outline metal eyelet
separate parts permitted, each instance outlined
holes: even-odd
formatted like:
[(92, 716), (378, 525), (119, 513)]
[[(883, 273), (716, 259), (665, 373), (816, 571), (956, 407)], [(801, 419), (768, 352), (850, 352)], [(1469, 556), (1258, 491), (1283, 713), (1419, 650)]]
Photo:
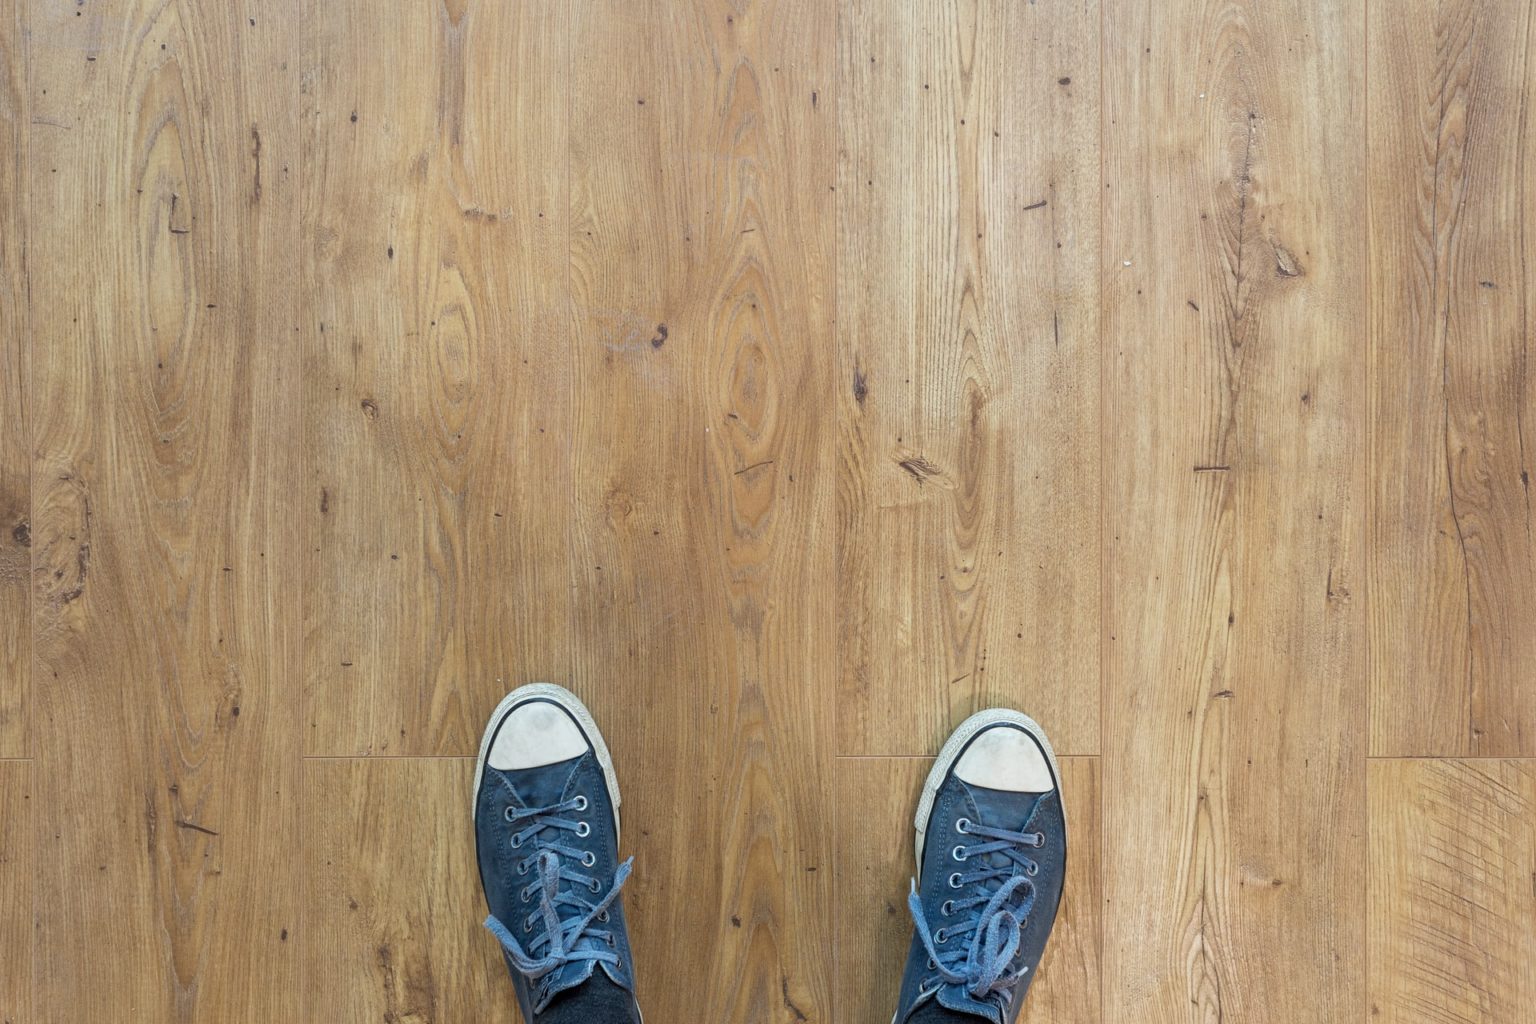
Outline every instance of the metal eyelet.
[(603, 923), (608, 923), (610, 920), (610, 915), (609, 911), (605, 909), (598, 916), (598, 920)]
[(961, 888), (961, 876), (959, 872), (955, 872), (950, 875), (948, 881), (950, 888), (955, 889)]
[(526, 876), (528, 872), (528, 860), (523, 860), (518, 863), (516, 870), (519, 876)]
[(575, 810), (579, 812), (583, 812), (587, 810), (588, 806), (587, 798), (583, 795), (578, 795), (575, 799)]
[(930, 957), (928, 960), (928, 969), (933, 970), (937, 969), (938, 965), (934, 959)]
[(1037, 876), (1039, 870), (1039, 866), (1036, 862), (1030, 861), (1026, 869), (1026, 874), (1031, 877)]
[(948, 935), (946, 930), (940, 927), (934, 934), (934, 939), (937, 944), (941, 945), (946, 943), (948, 939)]
[(600, 893), (601, 891), (601, 884), (597, 879), (593, 879), (589, 886), (590, 891), (595, 894)]
[(961, 834), (968, 834), (970, 822), (966, 817), (960, 817), (955, 824), (955, 830)]
[(520, 902), (527, 904), (530, 900), (530, 894), (528, 888), (524, 887), (519, 894)]
[(590, 835), (591, 830), (590, 826), (587, 822), (583, 821), (578, 823), (575, 833), (578, 837), (584, 838)]
[(589, 851), (583, 854), (582, 861), (583, 866), (590, 868), (596, 866), (596, 855)]
[(607, 943), (610, 948), (616, 948), (616, 938), (611, 934), (607, 934), (606, 939)]
[(945, 917), (953, 916), (953, 900), (946, 900), (941, 907), (941, 915)]
[(514, 819), (513, 814), (515, 809), (509, 805), (504, 810), (503, 817), (506, 822), (511, 823)]
[(1045, 837), (1043, 833), (1044, 832), (1034, 832), (1035, 848), (1043, 848), (1045, 844)]
[(533, 929), (533, 917), (529, 917), (524, 920), (523, 931), (526, 933), (531, 933)]
[(964, 862), (967, 858), (964, 845), (956, 845), (952, 852), (953, 859), (958, 862)]
[(510, 844), (513, 849), (518, 849), (524, 844), (520, 833), (511, 836)]

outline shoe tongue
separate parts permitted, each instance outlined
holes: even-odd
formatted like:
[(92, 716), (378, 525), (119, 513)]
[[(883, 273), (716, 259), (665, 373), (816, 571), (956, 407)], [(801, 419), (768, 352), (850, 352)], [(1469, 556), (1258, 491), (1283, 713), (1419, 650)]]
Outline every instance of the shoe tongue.
[[(516, 793), (519, 800), (527, 807), (546, 807), (555, 805), (566, 799), (566, 788), (572, 776), (589, 754), (585, 754), (553, 764), (524, 769), (488, 769), (499, 772)], [(573, 960), (561, 967), (549, 981), (549, 994), (554, 995), (585, 983), (595, 971), (596, 960)], [(583, 936), (576, 944), (576, 949), (601, 949), (604, 945), (593, 936)], [(563, 920), (576, 913), (576, 908), (562, 904), (559, 912)], [(569, 866), (585, 872), (579, 865), (562, 863), (563, 868)], [(539, 925), (542, 931), (543, 922), (540, 916)], [(562, 889), (568, 888), (563, 882)]]
[(528, 807), (547, 807), (561, 802), (570, 778), (586, 754), (561, 762), (532, 768), (504, 770), (491, 768), (487, 770), (497, 771), (512, 787), (523, 804)]
[(945, 985), (937, 992), (937, 1000), (941, 1006), (996, 1024), (1004, 1024), (1002, 1012), (999, 1006), (991, 1002), (984, 1003), (973, 999), (962, 987), (955, 985)]
[(591, 960), (575, 960), (567, 963), (557, 971), (555, 977), (550, 984), (550, 992), (552, 996), (585, 983), (594, 972), (598, 962)]
[(1015, 792), (991, 789), (962, 782), (980, 822), (993, 827), (1014, 831), (1022, 831), (1027, 825), (1044, 794)]

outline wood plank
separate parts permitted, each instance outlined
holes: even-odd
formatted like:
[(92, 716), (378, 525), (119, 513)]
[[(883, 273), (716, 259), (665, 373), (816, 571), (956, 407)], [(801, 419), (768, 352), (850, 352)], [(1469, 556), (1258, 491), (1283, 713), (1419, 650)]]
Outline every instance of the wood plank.
[(305, 415), (314, 469), (303, 499), (311, 569), (306, 578), (306, 750), (315, 754), (473, 754), (488, 710), (517, 681), (568, 676), (568, 547), (571, 373), (566, 305), (566, 5), (474, 2), (388, 5), (349, 1), (309, 4), (305, 212)]
[(1529, 761), (1478, 759), (1461, 761), (1420, 760), (1376, 761), (1369, 766), (1370, 806), (1369, 984), (1371, 1020), (1386, 1024), (1405, 1024), (1427, 1020), (1476, 1024), (1511, 1024), (1528, 1019), (1536, 998), (1536, 860), (1536, 765)]
[(1536, 387), (1529, 360), (1531, 325), (1536, 319), (1536, 240), (1520, 226), (1536, 217), (1536, 174), (1529, 111), (1536, 102), (1536, 14), (1528, 2), (1443, 0), (1422, 4), (1391, 0), (1370, 5), (1370, 357), (1372, 412), (1370, 440), (1371, 749), (1375, 754), (1536, 755), (1536, 539), (1531, 478), (1536, 472)]
[(32, 118), (62, 127), (34, 130), (27, 156), (29, 215), (49, 228), (29, 237), (28, 263), (34, 342), (34, 641), (38, 678), (35, 797), (39, 828), (37, 1018), (46, 1021), (299, 1020), (295, 961), (279, 932), (293, 926), (298, 893), (286, 866), (297, 820), (298, 525), (286, 498), (299, 481), (295, 242), (298, 234), (296, 9), (282, 2), (248, 13), (216, 0), (104, 0), (83, 6), (32, 1), (25, 6)]
[(303, 765), (303, 816), (305, 891), (302, 932), (291, 937), (303, 950), (305, 1020), (413, 1022), (460, 1021), (519, 1022), (513, 990), (494, 938), (480, 926), (486, 914), (477, 871), (470, 807), (475, 762), (467, 758), (390, 758), (386, 759), (309, 759)]
[(24, 199), (26, 139), (32, 127), (27, 99), (21, 14), (17, 0), (0, 0), (0, 757), (26, 757), (31, 751), (31, 657), (30, 624), (31, 534), (29, 344), (27, 324)]
[(573, 5), (571, 38), (581, 40), (571, 86), (571, 274), (576, 360), (572, 565), (574, 686), (592, 705), (615, 753), (625, 794), (625, 834), (638, 858), (632, 919), (643, 1008), (651, 1019), (759, 1022), (826, 1019), (830, 1012), (831, 766), (834, 683), (832, 349), (835, 10), (830, 5), (794, 0), (739, 7), (649, 0)]
[(1098, 267), (1099, 89), (1097, 4), (900, 4), (844, 0), (839, 33), (840, 157), (837, 180), (839, 305), (838, 392), (840, 427), (838, 508), (840, 657), (838, 753), (911, 754), (933, 750), (973, 710), (999, 703), (1024, 707), (1048, 728), (1063, 752), (1098, 753), (1099, 521)]
[[(840, 758), (837, 763), (837, 833), (834, 865), (837, 912), (835, 1003), (834, 1024), (885, 1021), (894, 1010), (913, 928), (905, 900), (915, 868), (912, 859), (912, 820), (920, 789), (932, 762), (927, 758)], [(1061, 758), (1064, 804), (1070, 831), (1068, 874), (1055, 929), (1019, 1020), (1023, 1024), (1100, 1022), (1100, 824), (1099, 761), (1092, 757)]]
[[(1363, 1007), (1362, 941), (1365, 685), (1363, 605), (1358, 597), (1364, 502), (1363, 315), (1363, 19), (1353, 6), (1244, 3), (1122, 9), (1105, 21), (1104, 360), (1105, 711), (1103, 780), (1105, 807), (1105, 1018), (1113, 1021), (1349, 1020)], [(1281, 954), (1285, 970), (1256, 970)]]
[(37, 862), (35, 857), (37, 835), (34, 792), (34, 765), (28, 761), (0, 761), (0, 948), (6, 952), (0, 959), (0, 1020), (8, 1024), (28, 1024), (33, 1020), (34, 924)]

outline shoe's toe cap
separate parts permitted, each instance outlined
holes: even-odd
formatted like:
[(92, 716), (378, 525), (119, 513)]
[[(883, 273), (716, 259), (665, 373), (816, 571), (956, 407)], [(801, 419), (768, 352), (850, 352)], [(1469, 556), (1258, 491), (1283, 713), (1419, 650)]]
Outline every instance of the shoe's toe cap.
[(975, 737), (955, 764), (954, 773), (967, 784), (1008, 792), (1043, 793), (1055, 789), (1055, 782), (1049, 762), (1042, 748), (1030, 734), (1017, 726), (1002, 724), (989, 727)]
[(498, 729), (487, 758), (489, 765), (499, 770), (518, 770), (559, 763), (582, 755), (590, 749), (590, 745), (575, 720), (567, 710), (553, 701), (538, 699), (516, 705), (506, 716)]

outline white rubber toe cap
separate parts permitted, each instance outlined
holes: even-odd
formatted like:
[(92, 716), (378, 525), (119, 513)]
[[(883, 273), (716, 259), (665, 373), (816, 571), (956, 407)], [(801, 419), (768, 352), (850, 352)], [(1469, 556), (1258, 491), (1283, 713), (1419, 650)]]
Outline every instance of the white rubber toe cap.
[(590, 750), (588, 742), (572, 716), (561, 705), (545, 700), (533, 700), (517, 705), (508, 713), (497, 733), (486, 762), (498, 770), (517, 770), (544, 766), (572, 759)]
[(1002, 724), (987, 729), (975, 737), (955, 764), (954, 772), (963, 781), (969, 784), (1000, 791), (1030, 793), (1044, 793), (1055, 789), (1055, 784), (1047, 757), (1032, 737), (1021, 729)]

